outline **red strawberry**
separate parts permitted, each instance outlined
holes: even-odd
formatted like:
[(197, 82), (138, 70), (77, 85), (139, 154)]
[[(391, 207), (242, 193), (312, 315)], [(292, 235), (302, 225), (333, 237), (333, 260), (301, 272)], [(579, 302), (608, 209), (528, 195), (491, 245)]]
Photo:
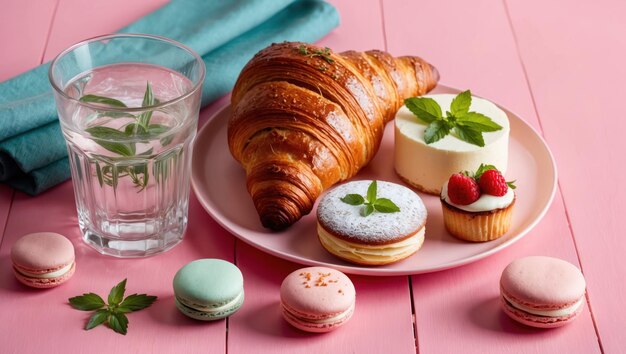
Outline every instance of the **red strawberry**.
[(463, 174), (458, 173), (451, 176), (448, 182), (448, 196), (451, 202), (458, 205), (468, 205), (478, 200), (481, 194), (478, 183), (472, 178)]
[(486, 194), (497, 196), (504, 196), (508, 190), (508, 186), (506, 180), (498, 170), (492, 169), (484, 172), (480, 177), (478, 183), (482, 192)]

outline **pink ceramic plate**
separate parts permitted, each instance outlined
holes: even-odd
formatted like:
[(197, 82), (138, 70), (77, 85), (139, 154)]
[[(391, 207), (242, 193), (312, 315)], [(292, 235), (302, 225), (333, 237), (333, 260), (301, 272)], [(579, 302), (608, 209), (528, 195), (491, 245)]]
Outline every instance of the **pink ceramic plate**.
[[(460, 241), (449, 235), (443, 225), (440, 202), (438, 197), (420, 193), (428, 209), (426, 239), (422, 248), (414, 255), (405, 260), (395, 264), (377, 267), (357, 266), (337, 259), (322, 248), (317, 238), (315, 211), (304, 217), (290, 228), (281, 232), (272, 232), (262, 227), (247, 190), (244, 170), (232, 157), (228, 149), (226, 133), (228, 120), (231, 110), (229, 105), (215, 114), (199, 132), (194, 149), (192, 173), (192, 184), (198, 198), (206, 210), (214, 219), (238, 238), (267, 253), (302, 264), (328, 266), (348, 273), (370, 275), (387, 276), (426, 273), (458, 266), (478, 260), (501, 250), (517, 241), (531, 230), (545, 214), (555, 194), (557, 177), (556, 168), (551, 152), (541, 137), (518, 116), (505, 109), (509, 117), (511, 126), (509, 168), (506, 174), (507, 179), (515, 179), (518, 187), (513, 223), (508, 234), (492, 242), (472, 244)], [(393, 170), (393, 122), (387, 125), (381, 148), (372, 162), (353, 179), (376, 179), (401, 183)], [(458, 90), (439, 85), (433, 93), (458, 93)]]

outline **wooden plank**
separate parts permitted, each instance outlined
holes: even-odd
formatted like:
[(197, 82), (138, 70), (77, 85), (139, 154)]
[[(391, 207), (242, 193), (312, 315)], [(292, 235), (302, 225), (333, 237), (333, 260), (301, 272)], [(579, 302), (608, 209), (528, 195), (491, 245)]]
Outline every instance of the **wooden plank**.
[(160, 7), (169, 1), (165, 0), (141, 0), (133, 1), (121, 0), (99, 1), (65, 0), (60, 0), (55, 22), (52, 27), (51, 35), (45, 52), (44, 61), (52, 60), (56, 55), (69, 46), (85, 39), (114, 32)]
[(54, 13), (58, 0), (25, 0), (3, 2), (0, 14), (0, 82), (10, 78), (40, 64), (42, 59)]
[(415, 349), (411, 321), (410, 295), (406, 277), (381, 277), (349, 276), (355, 285), (357, 296), (357, 301), (354, 317), (345, 326), (327, 334), (311, 334), (300, 331), (292, 327), (282, 318), (280, 304), (280, 286), (284, 278), (291, 272), (304, 266), (292, 263), (267, 255), (237, 240), (237, 263), (244, 275), (246, 296), (245, 303), (241, 310), (229, 319), (228, 346), (228, 353), (414, 353)]
[[(237, 240), (237, 263), (244, 275), (245, 280), (246, 302), (243, 308), (229, 320), (228, 353), (384, 353), (415, 353), (415, 344), (413, 335), (410, 296), (407, 277), (378, 278), (358, 276), (351, 276), (357, 291), (357, 306), (354, 317), (346, 326), (333, 332), (321, 335), (306, 334), (291, 327), (281, 318), (279, 289), (284, 277), (292, 271), (302, 266), (287, 262), (265, 254)], [(341, 14), (342, 25), (318, 43), (340, 51), (351, 49), (359, 50), (384, 49), (381, 14), (379, 2), (375, 0), (356, 2), (342, 0), (332, 2)]]
[[(418, 343), (420, 352), (462, 352), (466, 353), (561, 351), (593, 353), (599, 351), (591, 317), (587, 309), (576, 323), (563, 330), (553, 331), (532, 330), (516, 324), (507, 318), (498, 308), (498, 280), (502, 269), (512, 260), (525, 255), (548, 255), (560, 257), (577, 265), (577, 256), (569, 231), (563, 206), (557, 194), (556, 201), (539, 226), (520, 242), (503, 252), (468, 266), (429, 275), (412, 277)], [(515, 111), (536, 128), (540, 128), (527, 85), (503, 4), (486, 0), (477, 2), (423, 1), (401, 7), (390, 1), (384, 1), (385, 23), (389, 50), (421, 55), (439, 68), (443, 83), (464, 89), (471, 88), (474, 93), (486, 97)]]
[[(29, 0), (27, 1), (14, 1), (3, 4), (0, 13), (0, 53), (0, 82), (15, 76), (40, 64), (42, 59), (57, 0), (35, 1)], [(9, 214), (14, 191), (5, 185), (0, 185), (0, 244)], [(26, 18), (30, 19), (28, 23), (23, 22)]]
[[(1, 267), (0, 278), (0, 302), (4, 311), (4, 320), (0, 322), (0, 340), (4, 353), (31, 353), (55, 351), (50, 345), (48, 338), (63, 338), (62, 349), (66, 352), (80, 353), (84, 352), (103, 353), (110, 352), (225, 353), (225, 321), (206, 323), (191, 320), (179, 313), (175, 306), (171, 282), (176, 271), (187, 262), (201, 258), (219, 258), (232, 261), (234, 242), (232, 236), (224, 231), (208, 216), (193, 196), (190, 206), (189, 225), (183, 242), (173, 249), (163, 254), (143, 259), (117, 259), (99, 254), (82, 241), (78, 227), (71, 183), (67, 182), (35, 198), (18, 193), (15, 198), (0, 252)], [(29, 289), (17, 282), (11, 271), (10, 250), (15, 241), (24, 234), (41, 231), (58, 232), (68, 237), (74, 244), (76, 252), (77, 271), (69, 282), (57, 288), (46, 290)], [(106, 296), (112, 286), (124, 278), (128, 278), (127, 293), (146, 293), (158, 296), (159, 300), (151, 308), (129, 315), (129, 335), (123, 337), (104, 327), (99, 327), (87, 332), (82, 329), (89, 314), (69, 308), (67, 298), (87, 292), (93, 292)], [(32, 333), (46, 333), (39, 339)]]
[(623, 84), (626, 80), (626, 44), (624, 15), (626, 11), (626, 3), (617, 1), (585, 2), (514, 1), (507, 2), (516, 37), (545, 134), (553, 149), (560, 168), (560, 182), (567, 211), (588, 285), (588, 293), (603, 349), (608, 353), (622, 352), (626, 346), (623, 330), (626, 319), (622, 294), (626, 293), (626, 265), (623, 254), (626, 249), (623, 226), (620, 221), (626, 210), (622, 202), (626, 197), (626, 190), (621, 183), (626, 142), (622, 135), (626, 125), (618, 108), (623, 100)]

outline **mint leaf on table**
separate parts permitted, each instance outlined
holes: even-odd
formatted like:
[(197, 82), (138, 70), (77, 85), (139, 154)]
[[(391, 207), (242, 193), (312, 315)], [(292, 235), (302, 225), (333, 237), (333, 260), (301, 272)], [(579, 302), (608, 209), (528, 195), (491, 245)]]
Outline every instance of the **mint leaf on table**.
[(126, 278), (111, 289), (108, 298), (108, 305), (99, 295), (92, 293), (88, 293), (81, 296), (73, 297), (68, 300), (71, 306), (78, 310), (87, 311), (98, 310), (94, 312), (85, 326), (85, 330), (89, 330), (98, 326), (106, 322), (111, 329), (118, 333), (126, 335), (128, 326), (128, 317), (124, 314), (144, 309), (152, 305), (157, 299), (157, 297), (144, 294), (133, 294), (124, 298)]
[(141, 310), (148, 307), (157, 300), (157, 296), (151, 296), (144, 294), (132, 294), (125, 298), (121, 304), (119, 305), (118, 310), (125, 312), (131, 312)]
[(110, 292), (108, 297), (108, 301), (109, 305), (119, 305), (123, 299), (127, 279), (125, 279), (112, 288)]
[(386, 213), (399, 212), (400, 208), (388, 198), (377, 198), (377, 181), (373, 180), (368, 187), (366, 198), (358, 194), (349, 194), (339, 199), (345, 203), (356, 206), (364, 204), (364, 207), (360, 210), (360, 214), (364, 217), (367, 217), (375, 211)]
[(125, 335), (127, 334), (128, 322), (128, 320), (125, 314), (121, 313), (120, 313), (115, 312), (111, 313), (108, 321), (110, 328), (114, 330), (116, 332)]
[(73, 297), (68, 300), (72, 306), (76, 309), (84, 311), (91, 311), (99, 309), (105, 306), (106, 304), (102, 298), (98, 295), (94, 293), (87, 293), (80, 296)]
[(93, 314), (88, 322), (85, 327), (85, 330), (89, 330), (98, 326), (106, 322), (109, 316), (109, 311), (106, 309), (100, 309)]
[(88, 94), (88, 95), (81, 96), (79, 100), (80, 102), (91, 103), (95, 103), (107, 105), (113, 107), (118, 107), (123, 108), (127, 107), (124, 103), (116, 99), (111, 98), (107, 97)]
[(450, 109), (444, 117), (440, 106), (435, 100), (425, 97), (415, 97), (407, 99), (404, 102), (407, 108), (421, 121), (428, 125), (424, 133), (424, 140), (427, 144), (431, 144), (442, 139), (454, 131), (456, 137), (471, 144), (482, 147), (485, 145), (484, 140), (483, 133), (501, 130), (503, 127), (495, 122), (490, 118), (480, 113), (469, 111), (471, 104), (472, 98), (470, 89), (458, 94), (451, 102)]

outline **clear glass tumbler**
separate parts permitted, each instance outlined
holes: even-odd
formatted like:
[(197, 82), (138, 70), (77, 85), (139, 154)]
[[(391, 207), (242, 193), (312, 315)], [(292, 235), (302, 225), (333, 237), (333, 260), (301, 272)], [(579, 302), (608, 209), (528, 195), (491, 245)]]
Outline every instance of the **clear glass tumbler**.
[(65, 50), (53, 60), (49, 73), (49, 78), (54, 90), (59, 118), (68, 149), (80, 229), (86, 242), (101, 253), (121, 257), (142, 257), (162, 252), (181, 242), (187, 224), (192, 148), (195, 136), (201, 99), (201, 89), (205, 74), (204, 63), (198, 55), (184, 45), (165, 38), (146, 35), (121, 34), (103, 36), (81, 42)]

